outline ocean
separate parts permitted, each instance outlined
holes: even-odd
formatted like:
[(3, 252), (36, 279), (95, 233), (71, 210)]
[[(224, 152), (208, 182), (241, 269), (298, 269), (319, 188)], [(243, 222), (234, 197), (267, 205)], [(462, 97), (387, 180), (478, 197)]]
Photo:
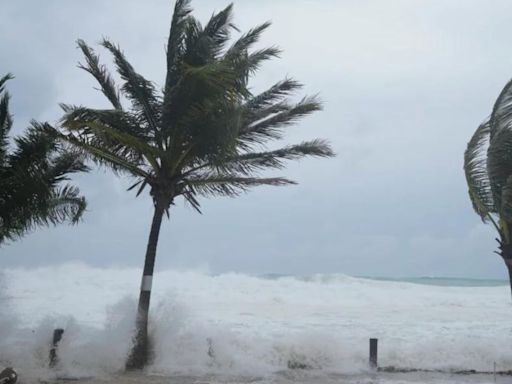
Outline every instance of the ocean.
[[(266, 275), (260, 276), (232, 273), (213, 275), (197, 271), (168, 271), (158, 272), (154, 278), (150, 325), (150, 332), (154, 345), (153, 363), (144, 372), (146, 382), (164, 383), (179, 382), (346, 382), (355, 383), (444, 382), (495, 382), (492, 376), (455, 377), (437, 374), (375, 375), (368, 370), (368, 339), (379, 339), (379, 365), (421, 369), (498, 371), (512, 369), (512, 303), (508, 281), (434, 278), (379, 279), (338, 274), (303, 276)], [(0, 274), (0, 367), (10, 365), (17, 368), (25, 382), (63, 378), (88, 378), (96, 382), (119, 376), (129, 349), (140, 279), (140, 269), (119, 268), (101, 269), (79, 264), (29, 269), (4, 269)], [(56, 369), (48, 369), (48, 354), (54, 328), (62, 328), (66, 331), (58, 349), (59, 363)], [(498, 377), (498, 382), (510, 382), (506, 378)], [(288, 369), (292, 365), (308, 369)], [(123, 376), (123, 381), (130, 382), (130, 377)]]

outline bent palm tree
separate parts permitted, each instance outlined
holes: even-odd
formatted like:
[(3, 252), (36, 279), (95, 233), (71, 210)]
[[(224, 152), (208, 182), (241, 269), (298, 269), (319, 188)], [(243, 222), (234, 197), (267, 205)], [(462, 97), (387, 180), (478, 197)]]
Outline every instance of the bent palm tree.
[(475, 211), (485, 223), (491, 223), (498, 232), (499, 251), (494, 251), (501, 256), (508, 270), (511, 290), (512, 293), (512, 81), (509, 81), (501, 92), (494, 105), (490, 116), (478, 127), (468, 144), (464, 157), (464, 168), (470, 196)]
[(71, 173), (88, 170), (77, 155), (64, 150), (54, 134), (49, 133), (48, 124), (34, 122), (24, 135), (14, 139), (15, 148), (10, 151), (8, 136), (13, 122), (9, 110), (9, 95), (5, 89), (5, 82), (13, 78), (9, 74), (0, 79), (0, 245), (7, 240), (12, 240), (22, 236), (27, 232), (37, 226), (62, 223), (68, 221), (74, 224), (78, 221), (86, 207), (85, 199), (79, 195), (79, 191), (76, 187), (69, 185), (62, 185)]
[[(274, 47), (252, 51), (248, 51), (270, 24), (265, 23), (249, 31), (229, 46), (232, 9), (231, 5), (213, 16), (204, 27), (193, 17), (187, 0), (177, 0), (175, 7), (168, 40), (166, 61), (167, 73), (162, 93), (158, 92), (154, 84), (135, 71), (119, 48), (108, 40), (103, 40), (102, 44), (113, 56), (117, 70), (124, 83), (119, 92), (105, 66), (100, 64), (98, 55), (80, 39), (78, 44), (85, 57), (85, 64), (80, 66), (94, 76), (99, 83), (102, 91), (112, 105), (112, 109), (95, 109), (65, 105), (61, 137), (90, 155), (93, 160), (118, 172), (133, 176), (135, 180), (130, 189), (137, 188), (137, 197), (147, 186), (154, 205), (154, 211), (145, 259), (139, 302), (134, 346), (127, 363), (127, 368), (141, 368), (146, 364), (148, 357), (147, 323), (153, 271), (160, 228), (163, 216), (180, 196), (196, 210), (200, 210), (199, 196), (235, 196), (254, 186), (265, 185), (284, 186), (294, 182), (282, 177), (260, 177), (260, 170), (284, 168), (284, 160), (295, 160), (307, 156), (330, 157), (334, 153), (324, 140), (312, 140), (274, 150), (265, 149), (267, 142), (282, 138), (285, 128), (304, 116), (320, 109), (321, 105), (314, 97), (305, 98), (297, 103), (291, 103), (287, 97), (300, 87), (299, 83), (291, 79), (285, 79), (260, 94), (253, 95), (248, 86), (249, 78), (265, 60), (278, 56), (279, 50)], [(124, 109), (121, 94), (132, 104), (130, 108)]]

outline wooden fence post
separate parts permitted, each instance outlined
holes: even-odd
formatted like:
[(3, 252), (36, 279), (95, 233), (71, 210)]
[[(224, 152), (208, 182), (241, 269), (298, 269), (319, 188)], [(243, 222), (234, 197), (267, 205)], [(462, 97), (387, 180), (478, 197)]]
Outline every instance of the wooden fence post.
[(369, 343), (369, 365), (371, 369), (376, 370), (378, 367), (378, 339), (374, 338), (370, 338)]
[(61, 341), (64, 330), (59, 328), (54, 330), (53, 335), (52, 348), (50, 349), (49, 358), (49, 365), (51, 368), (55, 367), (58, 362), (57, 350), (58, 344)]

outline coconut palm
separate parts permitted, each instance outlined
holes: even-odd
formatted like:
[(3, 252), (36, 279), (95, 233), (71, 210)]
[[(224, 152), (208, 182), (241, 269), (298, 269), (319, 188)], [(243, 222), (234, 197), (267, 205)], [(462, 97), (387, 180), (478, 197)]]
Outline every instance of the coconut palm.
[(494, 105), (490, 116), (478, 127), (468, 144), (464, 157), (464, 168), (470, 196), (475, 211), (485, 223), (491, 223), (498, 233), (499, 251), (495, 251), (503, 260), (508, 270), (511, 290), (512, 293), (512, 80), (505, 85)]
[[(146, 364), (148, 357), (148, 344), (147, 327), (152, 278), (161, 221), (180, 196), (193, 208), (200, 212), (199, 196), (236, 196), (252, 187), (261, 185), (282, 186), (295, 183), (283, 177), (262, 177), (260, 172), (266, 169), (282, 169), (286, 160), (296, 160), (306, 156), (329, 157), (334, 153), (324, 140), (312, 140), (271, 150), (266, 148), (267, 143), (282, 138), (285, 128), (307, 115), (322, 108), (316, 97), (307, 97), (293, 104), (288, 97), (301, 86), (297, 81), (287, 78), (275, 84), (262, 93), (253, 94), (248, 85), (249, 79), (265, 61), (278, 56), (280, 51), (275, 47), (250, 50), (270, 23), (265, 23), (250, 30), (230, 44), (230, 32), (235, 28), (232, 23), (232, 5), (217, 13), (203, 26), (191, 14), (190, 1), (178, 0), (175, 5), (166, 52), (166, 78), (162, 91), (135, 70), (118, 46), (105, 38), (100, 44), (113, 55), (116, 68), (123, 83), (119, 90), (104, 64), (100, 64), (99, 56), (81, 39), (78, 44), (85, 57), (85, 62), (79, 65), (97, 79), (101, 90), (112, 105), (111, 109), (93, 109), (80, 106), (62, 105), (65, 112), (62, 122), (61, 138), (86, 152), (95, 162), (135, 178), (129, 190), (136, 189), (137, 196), (147, 189), (153, 201), (154, 210), (145, 259), (138, 309), (134, 346), (127, 363), (127, 368), (141, 368)], [(127, 100), (130, 107), (123, 106)]]
[(24, 135), (14, 138), (14, 148), (10, 149), (9, 134), (13, 123), (9, 108), (10, 97), (5, 88), (5, 83), (13, 77), (9, 74), (0, 79), (0, 245), (9, 240), (13, 240), (22, 236), (37, 226), (67, 222), (76, 223), (86, 208), (86, 200), (80, 196), (78, 188), (68, 184), (63, 184), (68, 178), (69, 174), (87, 170), (77, 154), (65, 150), (59, 142), (54, 134), (49, 133), (49, 124), (33, 122)]

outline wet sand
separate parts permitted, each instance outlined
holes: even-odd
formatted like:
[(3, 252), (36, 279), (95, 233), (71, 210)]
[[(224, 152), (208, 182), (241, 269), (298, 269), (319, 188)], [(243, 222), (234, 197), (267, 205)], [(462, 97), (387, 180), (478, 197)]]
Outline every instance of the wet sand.
[(46, 384), (128, 384), (221, 384), (250, 384), (255, 383), (268, 384), (290, 384), (294, 383), (309, 384), (319, 383), (332, 384), (415, 384), (423, 383), (440, 384), (475, 384), (494, 383), (503, 384), (512, 382), (512, 377), (496, 375), (496, 381), (493, 375), (486, 374), (456, 375), (437, 373), (389, 373), (340, 374), (319, 372), (291, 371), (282, 371), (267, 377), (238, 376), (234, 375), (227, 376), (217, 375), (193, 376), (185, 375), (163, 376), (138, 373), (129, 373), (110, 376), (90, 378), (61, 378), (49, 380), (26, 381), (20, 378), (19, 384), (34, 382)]

